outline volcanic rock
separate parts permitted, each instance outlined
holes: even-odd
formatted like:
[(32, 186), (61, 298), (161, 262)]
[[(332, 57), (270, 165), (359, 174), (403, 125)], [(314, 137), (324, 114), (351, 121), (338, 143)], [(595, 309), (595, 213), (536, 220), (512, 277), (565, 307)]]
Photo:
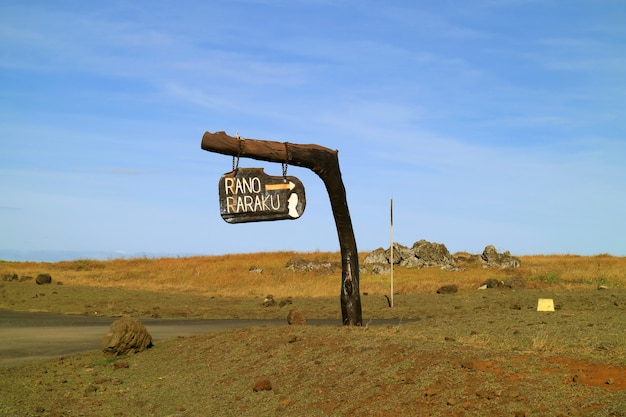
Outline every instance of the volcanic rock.
[(458, 292), (458, 287), (455, 285), (447, 285), (440, 287), (437, 291), (436, 290), (437, 294), (452, 294)]
[(452, 266), (456, 265), (454, 259), (444, 244), (429, 242), (423, 239), (414, 243), (412, 249), (416, 257), (419, 261), (418, 266), (423, 267), (440, 266), (438, 267)]
[(14, 273), (8, 273), (2, 275), (2, 281), (17, 281), (18, 279), (18, 275)]
[(36, 284), (40, 285), (45, 284), (50, 284), (52, 280), (51, 275), (49, 274), (39, 274), (36, 279)]
[(264, 391), (268, 391), (272, 390), (272, 386), (270, 381), (267, 379), (260, 379), (258, 380), (257, 380), (253, 387), (253, 391), (255, 392)]
[(510, 277), (504, 280), (504, 286), (513, 290), (526, 288), (525, 287), (525, 281), (522, 276), (516, 275), (517, 276)]
[(262, 304), (265, 307), (275, 306), (276, 302), (273, 296), (274, 295), (267, 295), (264, 300)]
[[(421, 240), (414, 243), (411, 249), (396, 242), (393, 243), (393, 261), (391, 258), (391, 247), (387, 249), (379, 248), (368, 254), (364, 260), (364, 264), (387, 265), (393, 264), (408, 268), (440, 267), (450, 269), (455, 268), (455, 261), (444, 244), (432, 243), (425, 240)], [(375, 272), (373, 268), (373, 273), (380, 273), (384, 270), (377, 269)]]
[(303, 311), (297, 310), (291, 310), (288, 314), (287, 319), (289, 325), (305, 325), (307, 324), (307, 320), (306, 316)]
[(519, 268), (521, 265), (521, 261), (516, 257), (512, 256), (508, 250), (503, 253), (498, 253), (496, 249), (493, 245), (488, 245), (484, 250), (481, 256), (483, 263), (483, 268), (497, 268), (501, 269), (512, 268)]
[(152, 338), (143, 324), (139, 320), (128, 317), (124, 317), (115, 321), (111, 324), (109, 332), (104, 336), (100, 343), (100, 347), (102, 351), (108, 354), (112, 354), (117, 356), (138, 353), (153, 346)]
[(300, 257), (295, 257), (287, 261), (286, 268), (291, 270), (295, 272), (300, 271), (312, 271), (331, 272), (335, 268), (331, 262), (316, 261), (310, 260), (306, 260)]

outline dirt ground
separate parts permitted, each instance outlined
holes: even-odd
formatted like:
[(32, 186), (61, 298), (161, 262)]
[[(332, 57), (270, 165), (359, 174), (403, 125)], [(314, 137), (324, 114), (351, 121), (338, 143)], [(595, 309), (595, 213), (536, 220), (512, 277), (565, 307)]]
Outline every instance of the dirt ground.
[[(626, 291), (620, 289), (577, 291), (488, 289), (445, 294), (399, 294), (391, 310), (382, 296), (363, 296), (365, 327), (276, 325), (238, 329), (166, 340), (139, 354), (123, 357), (106, 357), (102, 352), (92, 351), (0, 369), (0, 416), (363, 416), (626, 416)], [(193, 299), (193, 303), (168, 296), (145, 294), (146, 306), (140, 297), (126, 307), (138, 312), (158, 311), (161, 316), (189, 316), (210, 315), (213, 308), (224, 310), (230, 301), (230, 316), (285, 317), (290, 309), (299, 309), (310, 318), (339, 318), (338, 299), (295, 299), (287, 306), (262, 307), (260, 299), (239, 300)], [(18, 283), (4, 284), (0, 301), (19, 298)], [(368, 319), (390, 316), (401, 318), (398, 325), (367, 326)], [(538, 298), (554, 299), (555, 312), (537, 312)], [(17, 304), (30, 310), (38, 298), (26, 298)], [(128, 297), (122, 293), (108, 293), (109, 297)], [(68, 289), (55, 288), (59, 296)]]

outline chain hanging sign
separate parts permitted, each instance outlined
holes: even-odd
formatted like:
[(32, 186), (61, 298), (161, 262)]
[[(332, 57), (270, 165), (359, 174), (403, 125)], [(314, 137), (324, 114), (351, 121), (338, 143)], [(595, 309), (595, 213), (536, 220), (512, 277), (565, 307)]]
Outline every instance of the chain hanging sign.
[(304, 187), (300, 180), (292, 176), (271, 176), (265, 173), (263, 168), (238, 168), (221, 176), (219, 183), (219, 196), (221, 217), (228, 223), (237, 223), (292, 219), (297, 219), (303, 214), (306, 202)]
[[(203, 135), (201, 146), (203, 150), (233, 156), (233, 170), (220, 177), (219, 190), (221, 216), (226, 222), (235, 223), (299, 218), (303, 214), (306, 202), (303, 185), (297, 178), (285, 175), (289, 164), (310, 169), (322, 179), (328, 193), (337, 230), (340, 245), (342, 262), (341, 301), (342, 321), (344, 325), (363, 326), (359, 284), (359, 270), (358, 253), (347, 203), (346, 194), (339, 167), (338, 152), (315, 144), (304, 145), (261, 140), (240, 138), (238, 134), (234, 137), (229, 136), (224, 132), (207, 133)], [(240, 157), (247, 157), (263, 161), (283, 163), (283, 176), (270, 176), (264, 173), (262, 168), (239, 168)]]

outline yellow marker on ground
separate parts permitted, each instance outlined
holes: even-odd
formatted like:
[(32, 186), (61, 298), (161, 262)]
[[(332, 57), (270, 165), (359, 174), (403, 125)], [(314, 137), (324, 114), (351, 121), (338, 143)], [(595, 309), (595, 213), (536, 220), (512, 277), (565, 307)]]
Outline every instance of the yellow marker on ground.
[(551, 312), (555, 311), (553, 299), (539, 298), (541, 299), (538, 299), (537, 311), (546, 311)]

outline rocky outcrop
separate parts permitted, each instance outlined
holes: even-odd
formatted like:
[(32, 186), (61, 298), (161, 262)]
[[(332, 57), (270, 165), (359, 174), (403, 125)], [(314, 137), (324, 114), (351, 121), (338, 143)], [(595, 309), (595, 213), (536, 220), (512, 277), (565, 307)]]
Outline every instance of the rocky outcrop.
[[(421, 240), (414, 243), (411, 249), (396, 242), (393, 243), (393, 264), (408, 268), (422, 268), (426, 267), (455, 268), (455, 262), (445, 245), (438, 243), (432, 243), (425, 240)], [(386, 250), (382, 248), (378, 248), (366, 256), (363, 263), (368, 264), (380, 265), (391, 264), (391, 248)]]
[(429, 267), (433, 266), (446, 267), (454, 267), (455, 263), (454, 259), (444, 244), (437, 243), (433, 243), (423, 240), (414, 243), (412, 249), (418, 262), (418, 267)]
[(390, 265), (386, 264), (387, 265), (378, 264), (374, 264), (371, 269), (371, 273), (374, 275), (386, 275), (391, 273), (391, 269)]
[(17, 274), (13, 273), (6, 273), (2, 275), (2, 281), (18, 281), (19, 278)]
[(483, 268), (497, 268), (501, 269), (514, 268), (519, 268), (521, 265), (521, 261), (516, 257), (512, 256), (508, 250), (503, 253), (499, 253), (493, 245), (488, 245), (484, 250), (481, 256), (483, 263)]
[[(450, 253), (444, 244), (429, 242), (425, 240), (416, 241), (410, 249), (396, 242), (393, 243), (393, 260), (391, 260), (391, 248), (387, 249), (379, 248), (369, 253), (362, 263), (373, 265), (371, 271), (375, 274), (388, 273), (388, 265), (397, 265), (408, 268), (438, 267), (443, 269), (457, 271), (464, 270), (464, 266), (481, 263), (484, 268), (495, 268), (504, 269), (521, 267), (519, 258), (512, 256), (509, 251), (499, 254), (493, 245), (487, 246), (481, 255), (472, 255), (464, 253), (456, 259)], [(519, 285), (518, 281), (513, 285)]]
[(366, 264), (388, 264), (389, 260), (385, 253), (385, 249), (381, 247), (376, 249), (371, 252), (365, 257), (364, 262)]
[(315, 261), (311, 260), (306, 260), (300, 257), (295, 257), (287, 261), (286, 268), (291, 270), (295, 272), (302, 271), (310, 271), (331, 272), (337, 267), (330, 262)]

